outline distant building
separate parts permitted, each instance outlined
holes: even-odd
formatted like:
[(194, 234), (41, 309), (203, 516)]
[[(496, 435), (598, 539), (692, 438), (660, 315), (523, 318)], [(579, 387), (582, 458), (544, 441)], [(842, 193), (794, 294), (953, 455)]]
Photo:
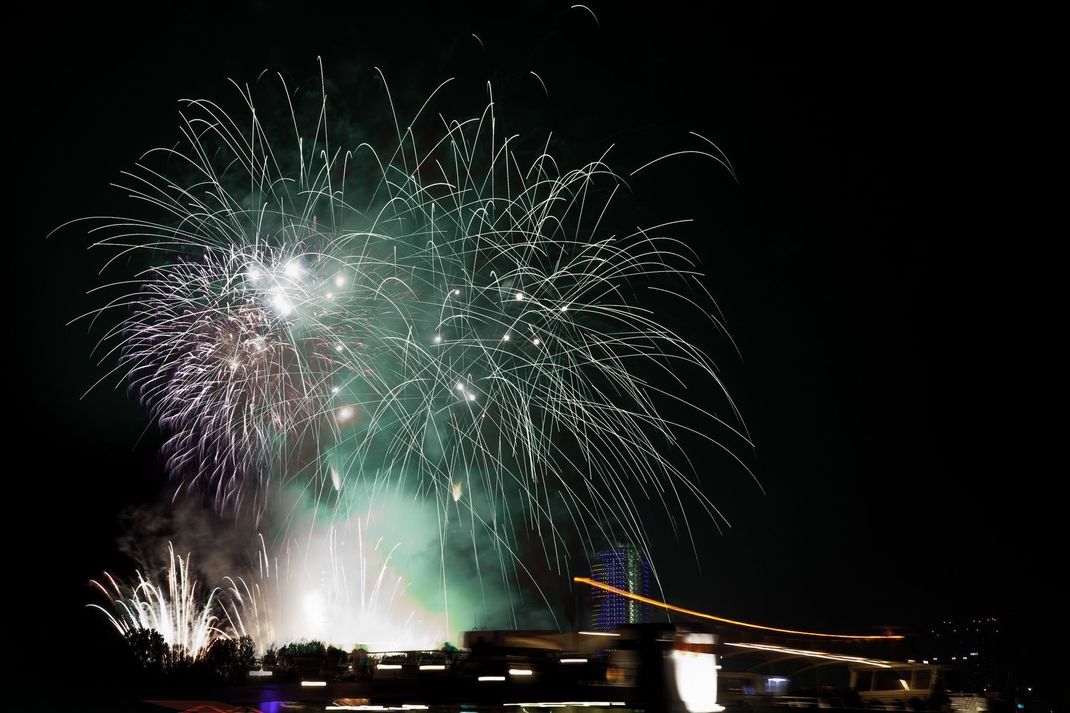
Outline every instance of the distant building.
[[(649, 597), (650, 587), (650, 565), (636, 548), (629, 546), (616, 546), (597, 553), (592, 571), (592, 578), (616, 588)], [(591, 624), (594, 629), (602, 631), (612, 630), (626, 624), (646, 623), (648, 619), (648, 606), (637, 601), (596, 588), (591, 588)]]
[(994, 618), (942, 621), (925, 629), (917, 638), (915, 656), (927, 663), (949, 665), (961, 671), (961, 689), (978, 692), (1007, 690), (1011, 680), (1011, 674), (1007, 638), (1000, 621)]

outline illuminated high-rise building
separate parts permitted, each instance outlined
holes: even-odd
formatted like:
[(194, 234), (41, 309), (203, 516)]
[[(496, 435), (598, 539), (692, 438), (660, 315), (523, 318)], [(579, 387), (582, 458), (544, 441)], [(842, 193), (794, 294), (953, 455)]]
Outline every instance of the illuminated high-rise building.
[[(597, 553), (593, 565), (592, 578), (616, 588), (649, 597), (650, 581), (650, 568), (648, 562), (636, 548), (629, 546), (616, 546)], [(646, 623), (648, 615), (648, 606), (642, 603), (601, 589), (592, 588), (591, 593), (592, 628), (602, 631), (612, 630), (626, 624)]]

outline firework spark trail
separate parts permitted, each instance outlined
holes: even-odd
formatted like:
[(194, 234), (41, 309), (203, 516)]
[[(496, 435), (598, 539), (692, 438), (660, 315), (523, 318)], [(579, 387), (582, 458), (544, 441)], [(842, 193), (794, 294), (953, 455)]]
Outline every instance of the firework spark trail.
[(125, 636), (135, 630), (156, 630), (167, 645), (194, 660), (202, 658), (216, 640), (250, 636), (261, 656), (268, 648), (311, 638), (347, 648), (361, 643), (372, 650), (433, 649), (450, 637), (445, 616), (427, 613), (407, 592), (408, 584), (391, 564), (400, 543), (388, 547), (380, 536), (370, 542), (367, 523), (359, 519), (329, 527), (325, 532), (312, 532), (305, 538), (290, 538), (278, 555), (270, 555), (264, 538), (260, 535), (256, 572), (251, 576), (228, 576), (204, 598), (190, 572), (190, 554), (178, 558), (169, 542), (169, 566), (162, 586), (138, 571), (136, 586), (126, 588), (106, 572), (102, 581), (90, 581), (111, 603), (110, 609), (96, 604), (88, 605), (104, 613), (115, 629)]
[(408, 596), (406, 582), (391, 566), (398, 544), (387, 547), (380, 536), (374, 542), (364, 539), (369, 535), (367, 522), (359, 521), (330, 527), (325, 533), (310, 535), (310, 540), (292, 538), (284, 546), (281, 559), (270, 555), (261, 535), (257, 575), (249, 578), (227, 576), (219, 604), (228, 629), (234, 636), (247, 635), (253, 639), (261, 656), (267, 648), (309, 638), (348, 648), (360, 643), (373, 651), (435, 648), (449, 637), (444, 616), (431, 616)]
[(169, 543), (169, 566), (166, 577), (167, 583), (165, 588), (144, 577), (141, 572), (137, 572), (138, 584), (126, 590), (110, 575), (105, 573), (108, 586), (94, 580), (90, 581), (111, 601), (113, 612), (95, 604), (87, 605), (103, 612), (120, 634), (126, 635), (135, 630), (156, 630), (170, 648), (177, 649), (192, 659), (201, 659), (215, 640), (228, 637), (228, 633), (216, 626), (218, 619), (215, 614), (217, 589), (212, 590), (205, 601), (198, 601), (196, 580), (191, 578), (189, 555), (184, 559), (175, 556), (173, 546)]
[[(441, 119), (441, 137), (423, 146), (415, 129), (434, 93), (403, 130), (397, 120), (397, 145), (382, 154), (365, 142), (348, 151), (328, 142), (327, 96), (324, 92), (311, 142), (302, 134), (291, 103), (294, 152), (281, 151), (255, 111), (251, 89), (238, 87), (250, 113), (245, 128), (210, 100), (186, 101), (182, 148), (150, 150), (123, 183), (130, 196), (158, 212), (156, 220), (105, 218), (94, 246), (115, 250), (110, 262), (142, 258), (151, 265), (127, 281), (108, 286), (121, 293), (89, 317), (119, 316), (101, 339), (102, 360), (134, 386), (166, 433), (169, 469), (188, 487), (207, 482), (221, 509), (254, 500), (258, 508), (275, 485), (296, 484), (323, 499), (359, 480), (402, 472), (415, 475), (419, 493), (453, 503), (506, 549), (522, 523), (539, 533), (549, 558), (564, 559), (562, 525), (646, 544), (639, 509), (651, 498), (681, 516), (689, 534), (688, 505), (720, 517), (680, 450), (680, 436), (694, 433), (732, 454), (721, 438), (748, 440), (710, 357), (662, 321), (667, 298), (720, 329), (690, 248), (668, 234), (679, 221), (644, 227), (623, 235), (604, 235), (605, 216), (624, 183), (601, 159), (564, 173), (546, 150), (524, 163), (515, 136), (500, 137), (492, 101), (480, 115), (460, 122)], [(731, 424), (685, 396), (691, 373), (720, 389), (735, 418)], [(724, 158), (705, 149), (698, 152), (728, 166)], [(694, 416), (667, 417), (671, 409), (690, 411)]]

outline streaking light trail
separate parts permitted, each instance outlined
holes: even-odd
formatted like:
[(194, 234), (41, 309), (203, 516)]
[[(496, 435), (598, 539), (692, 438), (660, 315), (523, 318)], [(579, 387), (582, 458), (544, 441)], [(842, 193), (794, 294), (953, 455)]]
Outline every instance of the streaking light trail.
[(892, 663), (874, 659), (810, 650), (798, 649), (766, 644), (736, 643), (726, 642), (727, 646), (787, 654), (810, 658), (817, 658), (852, 663), (863, 664), (881, 668), (892, 668)]
[(710, 614), (680, 607), (666, 602), (630, 592), (612, 586), (586, 577), (573, 577), (574, 582), (581, 583), (659, 608), (722, 623), (753, 629), (772, 632), (825, 638), (863, 640), (875, 640), (904, 639), (903, 635), (858, 635), (812, 632), (766, 626), (720, 617)]

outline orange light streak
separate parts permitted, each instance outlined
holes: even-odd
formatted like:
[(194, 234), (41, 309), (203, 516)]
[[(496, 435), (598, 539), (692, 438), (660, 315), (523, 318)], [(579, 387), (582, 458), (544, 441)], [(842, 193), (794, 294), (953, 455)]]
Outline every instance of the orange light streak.
[(717, 622), (758, 630), (815, 637), (860, 640), (896, 640), (906, 638), (901, 635), (859, 635), (837, 634), (804, 631), (772, 627), (734, 620), (680, 607), (669, 603), (626, 591), (586, 577), (574, 577), (574, 581), (607, 591), (640, 602), (668, 610)]

